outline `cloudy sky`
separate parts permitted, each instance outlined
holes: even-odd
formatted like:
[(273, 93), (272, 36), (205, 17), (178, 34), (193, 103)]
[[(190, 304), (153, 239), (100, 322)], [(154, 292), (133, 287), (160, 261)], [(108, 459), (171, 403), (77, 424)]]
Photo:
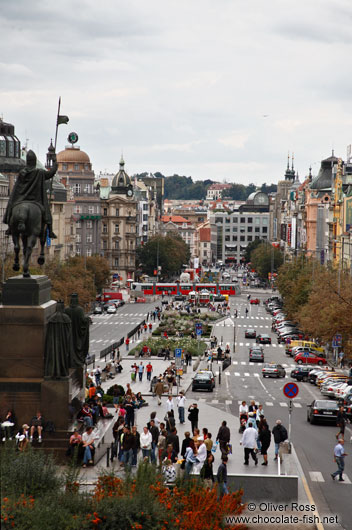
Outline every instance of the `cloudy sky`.
[(311, 163), (315, 174), (321, 159), (330, 155), (333, 147), (338, 156), (346, 157), (346, 147), (352, 140), (352, 77), (349, 70), (352, 53), (352, 3), (348, 0), (151, 0), (58, 0), (0, 0), (0, 113), (5, 121), (15, 124), (17, 135), (43, 158), (54, 130), (58, 95), (62, 97), (62, 113), (70, 116), (70, 123), (59, 128), (58, 150), (64, 149), (68, 132), (77, 131), (81, 148), (89, 154), (95, 171), (105, 170), (115, 172), (123, 150), (127, 172), (160, 171), (166, 175), (177, 173), (203, 179), (248, 183), (276, 182), (283, 174), (289, 150), (295, 152), (295, 166), (303, 178)]

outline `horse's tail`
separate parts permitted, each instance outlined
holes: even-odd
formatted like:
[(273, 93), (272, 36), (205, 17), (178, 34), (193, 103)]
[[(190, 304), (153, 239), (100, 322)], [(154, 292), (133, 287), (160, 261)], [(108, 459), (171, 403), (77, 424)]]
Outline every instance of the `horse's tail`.
[(20, 234), (25, 233), (26, 229), (27, 210), (22, 206), (18, 209), (17, 216), (17, 229)]

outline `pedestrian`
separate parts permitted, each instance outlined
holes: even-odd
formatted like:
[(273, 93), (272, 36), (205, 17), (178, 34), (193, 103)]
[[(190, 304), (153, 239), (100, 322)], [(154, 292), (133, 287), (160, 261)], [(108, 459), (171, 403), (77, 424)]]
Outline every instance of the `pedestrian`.
[(166, 440), (166, 444), (169, 445), (171, 444), (173, 447), (174, 452), (175, 450), (175, 452), (177, 456), (180, 450), (179, 442), (179, 438), (177, 434), (177, 431), (175, 427), (173, 427), (168, 435)]
[(125, 421), (126, 426), (129, 428), (134, 425), (135, 409), (134, 405), (133, 405), (131, 396), (127, 396), (127, 398), (124, 404), (124, 409), (126, 410)]
[(334, 460), (336, 463), (338, 467), (337, 471), (336, 471), (330, 475), (334, 481), (337, 475), (339, 475), (339, 481), (344, 481), (343, 477), (344, 465), (344, 459), (347, 454), (344, 449), (344, 439), (340, 438), (334, 449)]
[(349, 377), (352, 378), (352, 363), (350, 364)]
[(204, 443), (204, 439), (201, 437), (200, 437), (196, 445), (197, 449), (196, 462), (197, 464), (201, 464), (203, 465), (206, 460), (207, 456), (207, 451), (206, 447)]
[(137, 465), (137, 461), (138, 453), (140, 449), (140, 434), (137, 430), (137, 426), (133, 426), (132, 429), (133, 440), (132, 451), (132, 466), (136, 466)]
[(126, 391), (125, 395), (127, 396), (129, 396), (127, 395), (132, 396), (132, 390), (129, 383), (127, 383), (126, 387)]
[(228, 449), (228, 445), (230, 441), (230, 431), (228, 427), (227, 426), (227, 422), (224, 420), (221, 425), (218, 432), (217, 436), (216, 441), (219, 442), (220, 449), (222, 456), (227, 455)]
[(212, 434), (209, 432), (207, 432), (207, 436), (204, 441), (205, 444), (207, 449), (208, 454), (211, 453), (213, 446)]
[(159, 435), (159, 430), (157, 426), (156, 427), (155, 422), (154, 420), (150, 420), (148, 428), (152, 436), (151, 451), (151, 461), (152, 463), (156, 463), (155, 449), (157, 448), (158, 441)]
[(153, 328), (151, 321), (148, 326), (149, 328), (149, 333), (152, 333), (152, 326)]
[(121, 436), (122, 450), (122, 457), (121, 466), (132, 466), (133, 458), (133, 450), (135, 439), (130, 430), (130, 426), (125, 426), (123, 430), (123, 435)]
[(95, 377), (96, 386), (99, 386), (101, 383), (101, 369), (99, 365), (96, 368), (94, 373)]
[(257, 446), (257, 441), (258, 435), (257, 431), (253, 426), (253, 421), (250, 420), (248, 426), (245, 430), (242, 436), (242, 439), (240, 443), (244, 449), (244, 465), (249, 465), (249, 455), (251, 455), (256, 465), (258, 464), (258, 461), (255, 450)]
[(146, 368), (147, 380), (150, 381), (151, 381), (151, 376), (153, 369), (151, 362), (149, 361), (147, 365), (146, 364)]
[(149, 312), (148, 312), (146, 317), (146, 321), (150, 320), (149, 319)]
[(189, 414), (188, 415), (188, 419), (191, 423), (191, 430), (193, 434), (194, 429), (198, 428), (199, 409), (198, 408), (196, 403), (193, 403), (188, 409)]
[(171, 411), (167, 412), (166, 419), (166, 428), (168, 433), (170, 433), (175, 426), (175, 420), (173, 410), (169, 410)]
[(161, 400), (164, 389), (164, 384), (159, 378), (156, 384), (155, 383), (154, 392), (158, 399), (158, 405), (160, 406), (162, 402), (162, 400)]
[(162, 467), (162, 473), (165, 485), (166, 484), (174, 484), (176, 480), (177, 476), (176, 474), (176, 470), (171, 460), (167, 458), (166, 458)]
[(139, 381), (142, 382), (144, 370), (143, 362), (141, 361), (139, 366), (138, 369)]
[[(169, 371), (166, 376), (166, 381), (168, 385), (168, 391), (172, 396), (174, 381), (174, 376), (171, 371)], [(165, 350), (168, 351), (168, 350), (169, 349)], [(166, 354), (165, 355), (166, 357)]]
[(152, 443), (152, 435), (149, 431), (147, 427), (145, 427), (147, 426), (143, 427), (143, 433), (141, 433), (140, 438), (140, 444), (141, 446), (143, 459), (147, 459), (148, 460), (150, 459)]
[(131, 365), (131, 369), (130, 371), (131, 377), (131, 381), (132, 383), (135, 382), (136, 374), (135, 366), (133, 365)]
[(263, 461), (262, 465), (268, 466), (268, 462), (267, 451), (270, 445), (271, 441), (271, 433), (269, 429), (269, 427), (265, 418), (262, 418), (259, 423), (258, 428), (258, 439), (260, 443), (261, 456), (262, 455), (263, 457)]
[(340, 439), (343, 438), (344, 440), (345, 426), (346, 422), (348, 418), (344, 410), (344, 406), (342, 405), (341, 405), (337, 414), (336, 420), (336, 424), (339, 428), (340, 429), (338, 433), (336, 435), (336, 439)]
[(206, 459), (200, 472), (200, 476), (204, 482), (206, 488), (211, 489), (213, 488), (214, 482), (213, 467), (214, 457), (211, 453), (207, 455), (207, 459)]
[(196, 462), (196, 448), (194, 443), (193, 440), (190, 440), (190, 443), (185, 452), (185, 477), (188, 477), (193, 467), (193, 466)]
[(158, 451), (159, 465), (163, 464), (162, 463), (162, 454), (166, 449), (166, 445), (167, 431), (165, 430), (161, 430), (158, 437), (158, 443), (157, 445)]
[(179, 395), (176, 400), (178, 409), (179, 419), (179, 420), (181, 424), (185, 423), (185, 403), (186, 399), (183, 392), (181, 391), (180, 390)]
[(220, 497), (221, 497), (226, 494), (226, 495), (230, 493), (229, 492), (227, 486), (227, 466), (228, 458), (226, 455), (222, 456), (222, 462), (218, 468), (217, 473), (217, 481), (220, 487)]
[(345, 362), (344, 359), (344, 352), (342, 351), (340, 351), (339, 356), (340, 364), (340, 368), (343, 369), (344, 367)]
[(126, 348), (127, 353), (129, 350), (129, 348), (130, 340), (128, 336), (125, 340)]
[(239, 415), (240, 423), (243, 419), (244, 420), (247, 422), (248, 418), (248, 413), (249, 411), (246, 401), (242, 401), (241, 405), (239, 407)]
[(171, 394), (168, 397), (165, 405), (166, 409), (166, 413), (172, 411), (173, 416), (174, 414), (174, 401)]
[(246, 317), (248, 314), (248, 308), (245, 309)]
[[(187, 447), (189, 447), (190, 446), (192, 441), (191, 437), (191, 433), (188, 431), (187, 430), (184, 434), (185, 437), (182, 442), (181, 453), (182, 457), (185, 458), (185, 454)], [(181, 468), (184, 469), (184, 468), (185, 467)]]
[(275, 456), (274, 460), (278, 460), (279, 449), (280, 443), (286, 440), (288, 436), (286, 428), (283, 426), (280, 419), (278, 419), (272, 431), (272, 434), (274, 438), (275, 446)]
[(148, 328), (147, 324), (145, 322), (143, 328), (144, 326), (144, 332), (146, 333)]

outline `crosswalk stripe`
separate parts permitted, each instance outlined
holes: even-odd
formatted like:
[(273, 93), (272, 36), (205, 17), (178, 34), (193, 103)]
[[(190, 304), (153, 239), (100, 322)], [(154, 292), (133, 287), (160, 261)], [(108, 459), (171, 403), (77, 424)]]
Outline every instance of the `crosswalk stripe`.
[(225, 400), (225, 404), (229, 405), (232, 404), (232, 400)]
[(283, 407), (288, 407), (287, 403), (283, 402), (280, 402), (280, 406)]
[(244, 373), (245, 378), (246, 377), (249, 377), (251, 375), (248, 373)]
[(211, 402), (215, 404), (218, 404), (219, 402), (219, 400), (217, 399), (213, 399)]
[(325, 480), (323, 477), (322, 473), (317, 471), (310, 471), (309, 473), (311, 481), (316, 482), (325, 482)]
[(240, 373), (236, 372), (233, 374), (236, 376), (240, 376)]
[(344, 484), (351, 484), (351, 482), (347, 475), (345, 474), (343, 474), (344, 482)]
[(226, 373), (225, 371), (225, 375), (229, 376), (230, 374), (231, 373), (227, 371)]
[(276, 344), (272, 344), (273, 347), (276, 347)]
[(238, 365), (238, 361), (233, 361), (233, 365)]
[(273, 403), (271, 402), (265, 402), (265, 405), (268, 406), (273, 406)]
[(297, 408), (302, 408), (302, 405), (299, 403), (293, 402), (293, 406)]
[(254, 373), (254, 377), (259, 377), (260, 375), (258, 373)]
[(241, 361), (241, 365), (246, 365), (247, 363), (243, 361)]

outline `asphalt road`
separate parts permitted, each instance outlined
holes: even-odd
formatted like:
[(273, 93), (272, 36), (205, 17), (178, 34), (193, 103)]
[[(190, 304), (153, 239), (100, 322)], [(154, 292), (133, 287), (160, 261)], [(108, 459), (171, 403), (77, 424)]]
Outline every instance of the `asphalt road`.
[(123, 337), (126, 337), (128, 332), (144, 320), (148, 312), (152, 311), (156, 306), (161, 304), (161, 302), (157, 302), (141, 304), (129, 303), (119, 308), (115, 314), (91, 315), (93, 323), (90, 327), (90, 355), (95, 354), (98, 359), (100, 351)]
[[(238, 416), (239, 401), (253, 399), (262, 404), (271, 430), (277, 419), (281, 419), (288, 431), (288, 399), (283, 396), (283, 386), (291, 380), (290, 373), (294, 363), (293, 359), (285, 354), (284, 347), (277, 344), (276, 334), (271, 332), (271, 315), (266, 312), (263, 305), (251, 306), (247, 301), (248, 292), (262, 301), (271, 295), (259, 290), (252, 290), (230, 300), (232, 316), (236, 307), (240, 313), (236, 320), (232, 317), (215, 327), (217, 336), (223, 339), (224, 345), (229, 342), (232, 348), (235, 326), (236, 332), (236, 351), (232, 356), (232, 365), (222, 373), (221, 385), (217, 384), (213, 394), (203, 393), (202, 398), (217, 408)], [(349, 440), (352, 433), (350, 426), (346, 430), (346, 452), (351, 454), (346, 460), (345, 483), (333, 482), (330, 475), (337, 468), (333, 460), (333, 449), (336, 442), (335, 435), (338, 429), (328, 425), (311, 425), (306, 421), (307, 405), (321, 395), (318, 388), (308, 383), (298, 383), (300, 389), (298, 397), (293, 401), (292, 424), (292, 440), (320, 515), (338, 515), (340, 526), (333, 527), (352, 530), (352, 514), (351, 509), (352, 491), (352, 448)], [(265, 362), (276, 362), (285, 366), (287, 377), (283, 379), (263, 378), (261, 374), (262, 364), (249, 363), (248, 358), (249, 345), (255, 340), (244, 338), (244, 329), (254, 327), (258, 333), (268, 333), (272, 338), (272, 346), (264, 346)], [(200, 392), (194, 393), (190, 391), (189, 396), (200, 397)], [(246, 306), (250, 310), (246, 318), (245, 311)], [(213, 371), (218, 371), (215, 363)]]

